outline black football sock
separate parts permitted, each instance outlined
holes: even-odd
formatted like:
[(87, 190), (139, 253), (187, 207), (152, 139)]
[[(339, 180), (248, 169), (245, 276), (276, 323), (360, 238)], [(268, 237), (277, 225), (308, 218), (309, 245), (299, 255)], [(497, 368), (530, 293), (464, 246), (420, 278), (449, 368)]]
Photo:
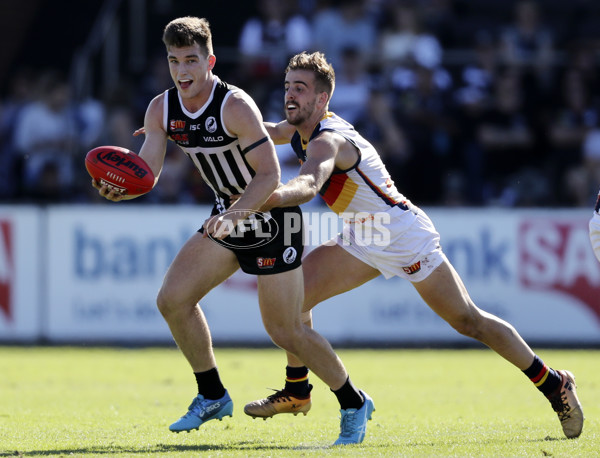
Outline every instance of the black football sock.
[(308, 375), (309, 371), (306, 366), (296, 367), (287, 366), (286, 371), (285, 390), (299, 397), (305, 397), (309, 396), (311, 387), (309, 384), (309, 379)]
[(220, 379), (217, 367), (204, 372), (194, 372), (198, 388), (198, 394), (200, 394), (206, 399), (214, 400), (222, 398), (225, 394), (225, 389)]
[(536, 355), (530, 367), (523, 372), (545, 396), (549, 396), (555, 393), (560, 387), (562, 380), (561, 375), (556, 371), (548, 366)]
[(341, 409), (345, 409), (344, 410), (352, 408), (359, 409), (363, 406), (364, 402), (363, 398), (359, 392), (354, 386), (348, 376), (348, 378), (343, 386), (337, 390), (332, 390), (336, 396), (340, 404)]

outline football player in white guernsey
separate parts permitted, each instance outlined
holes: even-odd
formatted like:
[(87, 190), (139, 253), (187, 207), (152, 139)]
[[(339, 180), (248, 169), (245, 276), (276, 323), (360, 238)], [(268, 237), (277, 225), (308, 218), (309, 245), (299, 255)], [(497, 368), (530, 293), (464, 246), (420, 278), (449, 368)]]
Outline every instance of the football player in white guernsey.
[(600, 261), (600, 192), (599, 192), (596, 205), (594, 211), (593, 215), (589, 222), (589, 229), (590, 241), (595, 254), (598, 260)]
[[(304, 287), (301, 265), (302, 236), (296, 245), (285, 246), (282, 230), (272, 237), (276, 240), (257, 248), (241, 247), (232, 248), (224, 243), (238, 223), (257, 211), (280, 184), (280, 171), (274, 146), (263, 124), (262, 116), (253, 100), (244, 92), (219, 80), (212, 70), (215, 65), (210, 27), (205, 18), (183, 17), (171, 21), (165, 28), (163, 35), (171, 76), (176, 89), (157, 95), (148, 106), (144, 122), (145, 139), (139, 154), (148, 163), (158, 180), (162, 169), (169, 137), (184, 149), (214, 192), (216, 200), (214, 215), (205, 221), (202, 229), (186, 242), (169, 267), (158, 295), (157, 304), (171, 331), (175, 341), (193, 370), (198, 388), (198, 392), (185, 415), (169, 426), (175, 432), (194, 430), (207, 421), (233, 415), (233, 402), (221, 381), (212, 347), (210, 331), (199, 302), (209, 291), (227, 279), (238, 269), (257, 275), (259, 306), (265, 328), (274, 343), (299, 358), (328, 385), (338, 398), (342, 409), (364, 409), (371, 415), (373, 404), (369, 396), (354, 387), (342, 362), (325, 339), (301, 321)], [(127, 197), (104, 185), (92, 182), (101, 195), (113, 202)], [(269, 212), (273, 220), (290, 211), (290, 206)], [(363, 428), (354, 435), (352, 442), (361, 442), (365, 432)], [(205, 121), (191, 126), (191, 120), (201, 119), (205, 112), (212, 113)], [(230, 196), (242, 190), (238, 200), (233, 203)], [(300, 216), (298, 208), (291, 211)]]
[[(536, 355), (509, 323), (477, 307), (473, 302), (459, 276), (442, 251), (439, 235), (427, 215), (398, 192), (374, 148), (347, 123), (328, 110), (328, 103), (334, 91), (335, 72), (322, 53), (300, 53), (291, 59), (285, 73), (285, 120), (276, 124), (264, 123), (275, 144), (291, 143), (302, 164), (297, 177), (277, 189), (262, 209), (307, 203), (320, 193), (329, 207), (344, 218), (344, 230), (333, 243), (325, 243), (309, 253), (303, 261), (305, 290), (303, 314), (307, 325), (311, 325), (310, 310), (319, 303), (333, 296), (349, 291), (382, 274), (387, 278), (396, 276), (410, 280), (426, 304), (461, 334), (479, 340), (522, 371), (548, 399), (559, 418), (565, 435), (570, 438), (578, 437), (582, 432), (584, 417), (575, 389), (575, 379), (569, 371), (551, 369)], [(301, 403), (305, 403), (304, 413), (311, 407), (307, 369), (300, 358), (288, 353), (285, 388), (268, 397), (246, 404), (245, 411), (248, 415), (267, 418), (279, 413), (295, 413)], [(357, 241), (361, 225), (368, 224), (382, 214), (390, 237), (385, 245)], [(360, 218), (351, 217), (360, 213)]]

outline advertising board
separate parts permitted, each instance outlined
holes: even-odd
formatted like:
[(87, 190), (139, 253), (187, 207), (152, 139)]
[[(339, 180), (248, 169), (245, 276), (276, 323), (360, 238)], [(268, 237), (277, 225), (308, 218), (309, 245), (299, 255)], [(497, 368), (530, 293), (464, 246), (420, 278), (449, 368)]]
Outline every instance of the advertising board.
[[(458, 210), (430, 209), (429, 213), (442, 236), (443, 249), (461, 276), (472, 298), (478, 306), (510, 322), (527, 340), (540, 343), (568, 344), (577, 343), (600, 344), (600, 267), (591, 250), (587, 233), (588, 212), (580, 210), (541, 211), (537, 210), (462, 209)], [(47, 302), (45, 338), (58, 341), (105, 341), (172, 342), (170, 333), (155, 305), (155, 298), (169, 263), (189, 236), (195, 232), (209, 213), (209, 207), (160, 207), (127, 205), (74, 208), (52, 208), (48, 215)], [(427, 307), (408, 281), (380, 277), (353, 291), (326, 301), (314, 310), (315, 328), (335, 343), (379, 344), (459, 343), (466, 340)], [(239, 272), (209, 294), (202, 303), (216, 343), (269, 343), (259, 316), (255, 278)], [(319, 221), (323, 222), (322, 212), (312, 209), (304, 214), (309, 231), (319, 231), (319, 237), (307, 237), (317, 243), (324, 240)]]
[(36, 207), (22, 207), (0, 206), (0, 341), (30, 341), (39, 337), (41, 329), (42, 312), (40, 308), (42, 291), (45, 286), (42, 265), (45, 260), (40, 243), (43, 227), (42, 215)]

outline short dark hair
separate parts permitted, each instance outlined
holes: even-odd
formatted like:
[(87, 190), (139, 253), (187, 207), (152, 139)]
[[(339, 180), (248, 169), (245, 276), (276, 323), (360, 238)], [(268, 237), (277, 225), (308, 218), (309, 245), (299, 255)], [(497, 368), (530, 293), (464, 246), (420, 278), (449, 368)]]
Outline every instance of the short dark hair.
[(320, 52), (315, 52), (309, 55), (307, 52), (303, 52), (296, 55), (291, 58), (285, 72), (286, 74), (292, 70), (307, 70), (312, 72), (315, 76), (317, 92), (326, 92), (330, 99), (335, 87), (335, 73), (333, 67), (326, 59), (324, 54)]
[(164, 30), (162, 39), (164, 44), (168, 47), (180, 47), (193, 46), (197, 43), (204, 52), (208, 55), (213, 54), (212, 36), (208, 19), (188, 16), (187, 16), (175, 19), (168, 23)]

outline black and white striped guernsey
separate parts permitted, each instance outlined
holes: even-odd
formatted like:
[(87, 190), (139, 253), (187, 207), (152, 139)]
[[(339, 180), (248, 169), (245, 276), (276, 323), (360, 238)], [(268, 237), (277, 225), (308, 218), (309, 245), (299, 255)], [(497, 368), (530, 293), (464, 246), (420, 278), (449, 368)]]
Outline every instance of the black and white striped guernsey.
[(211, 187), (215, 194), (217, 211), (222, 212), (230, 205), (230, 195), (243, 193), (255, 173), (246, 160), (237, 138), (227, 131), (222, 119), (223, 107), (229, 96), (239, 88), (227, 84), (216, 77), (209, 99), (202, 108), (192, 114), (184, 107), (177, 89), (173, 87), (164, 93), (164, 106), (163, 123), (168, 136), (188, 155), (202, 176), (205, 182)]

